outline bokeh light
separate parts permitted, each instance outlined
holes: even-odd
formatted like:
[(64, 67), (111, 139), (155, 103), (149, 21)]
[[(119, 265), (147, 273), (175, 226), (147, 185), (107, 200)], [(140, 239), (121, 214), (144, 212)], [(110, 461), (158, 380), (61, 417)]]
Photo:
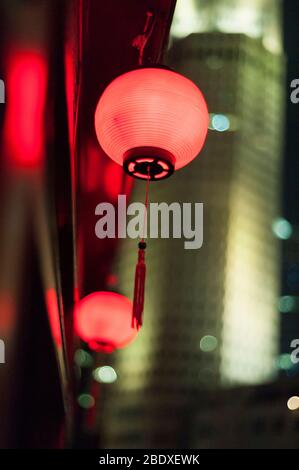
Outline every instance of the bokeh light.
[(278, 308), (281, 313), (288, 313), (293, 311), (296, 305), (296, 302), (295, 297), (291, 296), (281, 296), (279, 299), (278, 304)]
[(94, 370), (93, 375), (94, 378), (97, 382), (109, 384), (114, 383), (117, 379), (117, 374), (115, 370), (110, 366), (102, 366), (104, 367), (99, 367)]
[(80, 407), (85, 409), (89, 409), (93, 407), (95, 404), (95, 400), (93, 396), (89, 394), (85, 393), (79, 395), (77, 400)]
[(217, 338), (211, 335), (206, 335), (200, 339), (200, 349), (204, 352), (210, 352), (214, 351), (217, 347), (218, 343)]
[(292, 411), (297, 410), (299, 407), (299, 397), (297, 396), (293, 396), (288, 399), (287, 404), (288, 409)]
[(92, 366), (93, 364), (93, 359), (91, 355), (86, 351), (82, 349), (78, 349), (75, 353), (74, 358), (75, 363), (80, 367), (83, 368), (88, 368)]
[(215, 130), (219, 132), (224, 132), (229, 130), (230, 128), (230, 121), (229, 117), (223, 114), (210, 114), (210, 123), (209, 127), (211, 130)]
[(278, 368), (282, 370), (288, 370), (292, 368), (293, 366), (293, 365), (290, 354), (284, 353), (286, 354), (282, 354), (278, 357), (277, 362)]
[(273, 221), (272, 228), (273, 232), (279, 239), (286, 240), (290, 238), (292, 234), (293, 230), (291, 225), (286, 219), (282, 218), (278, 218)]

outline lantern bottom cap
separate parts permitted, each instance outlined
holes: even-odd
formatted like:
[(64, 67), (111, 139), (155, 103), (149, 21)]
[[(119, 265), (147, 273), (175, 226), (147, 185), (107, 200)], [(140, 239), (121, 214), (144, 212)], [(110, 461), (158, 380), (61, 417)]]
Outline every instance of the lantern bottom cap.
[(127, 151), (124, 155), (123, 167), (127, 174), (135, 178), (147, 180), (149, 178), (152, 182), (170, 177), (174, 171), (175, 158), (171, 153), (163, 149), (156, 147), (137, 147)]

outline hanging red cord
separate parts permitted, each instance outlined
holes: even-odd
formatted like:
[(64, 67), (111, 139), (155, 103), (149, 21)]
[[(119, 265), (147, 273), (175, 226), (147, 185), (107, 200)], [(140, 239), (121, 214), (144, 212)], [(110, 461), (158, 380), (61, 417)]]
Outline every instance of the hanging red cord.
[(145, 241), (145, 232), (147, 225), (148, 198), (149, 192), (150, 172), (150, 168), (148, 165), (148, 170), (146, 190), (145, 205), (144, 221), (143, 226), (143, 235), (141, 240), (138, 244), (138, 259), (135, 272), (134, 295), (133, 305), (132, 322), (132, 328), (136, 328), (138, 330), (141, 328), (143, 321), (144, 300), (146, 272), (145, 255), (146, 244)]

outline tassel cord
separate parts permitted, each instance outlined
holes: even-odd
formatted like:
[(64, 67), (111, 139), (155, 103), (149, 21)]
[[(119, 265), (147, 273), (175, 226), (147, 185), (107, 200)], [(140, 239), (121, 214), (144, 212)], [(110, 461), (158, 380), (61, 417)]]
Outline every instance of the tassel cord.
[(145, 240), (147, 225), (147, 217), (148, 207), (149, 193), (150, 167), (148, 167), (148, 173), (146, 189), (145, 205), (144, 220), (142, 236), (141, 240), (138, 245), (138, 259), (135, 272), (134, 295), (133, 307), (132, 320), (132, 328), (136, 328), (138, 330), (142, 327), (143, 319), (144, 302), (145, 286), (146, 270), (145, 257), (145, 253), (146, 245)]

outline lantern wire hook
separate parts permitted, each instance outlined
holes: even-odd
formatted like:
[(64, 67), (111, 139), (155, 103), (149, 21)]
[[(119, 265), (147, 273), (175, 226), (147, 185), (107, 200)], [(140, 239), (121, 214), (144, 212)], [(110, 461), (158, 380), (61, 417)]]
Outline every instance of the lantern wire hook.
[(139, 56), (138, 60), (139, 66), (142, 66), (144, 61), (144, 51), (147, 44), (153, 32), (154, 27), (155, 25), (156, 19), (153, 12), (153, 11), (148, 10), (146, 13), (147, 16), (143, 30), (143, 33), (135, 37), (132, 42), (132, 46), (139, 50)]

